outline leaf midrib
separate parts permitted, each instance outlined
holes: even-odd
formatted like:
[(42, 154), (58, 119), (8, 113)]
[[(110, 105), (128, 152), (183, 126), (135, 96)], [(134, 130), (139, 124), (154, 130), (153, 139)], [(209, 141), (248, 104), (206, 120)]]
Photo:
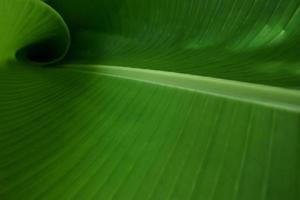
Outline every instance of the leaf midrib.
[(59, 67), (59, 69), (77, 71), (85, 73), (95, 73), (95, 74), (108, 76), (145, 82), (158, 85), (186, 90), (224, 98), (266, 106), (289, 111), (300, 112), (300, 92), (296, 90), (258, 84), (209, 77), (197, 75), (193, 75), (173, 72), (147, 69), (134, 68), (118, 66), (98, 65), (74, 64), (67, 64)]

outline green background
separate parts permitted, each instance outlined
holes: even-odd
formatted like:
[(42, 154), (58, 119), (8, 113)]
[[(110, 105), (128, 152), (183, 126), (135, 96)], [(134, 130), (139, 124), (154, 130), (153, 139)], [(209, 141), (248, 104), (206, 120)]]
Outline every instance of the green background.
[(0, 199), (8, 200), (37, 199), (128, 199), (145, 200), (149, 199), (250, 200), (298, 200), (300, 196), (300, 44), (300, 0), (49, 0), (45, 2), (38, 0), (0, 0)]

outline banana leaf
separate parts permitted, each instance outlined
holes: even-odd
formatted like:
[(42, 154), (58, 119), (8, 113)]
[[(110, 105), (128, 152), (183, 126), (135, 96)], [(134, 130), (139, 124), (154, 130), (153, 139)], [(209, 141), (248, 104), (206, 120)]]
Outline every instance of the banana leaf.
[(43, 0), (0, 0), (0, 200), (47, 199), (58, 200), (76, 199), (165, 200), (300, 200), (300, 0)]

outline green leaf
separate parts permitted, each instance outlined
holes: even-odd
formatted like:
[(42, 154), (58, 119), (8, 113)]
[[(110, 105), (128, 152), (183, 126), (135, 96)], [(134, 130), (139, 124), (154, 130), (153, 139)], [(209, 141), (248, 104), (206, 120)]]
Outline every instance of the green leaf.
[(300, 198), (300, 91), (300, 60), (299, 56), (300, 28), (300, 2), (296, 0), (184, 0), (62, 0), (0, 0), (0, 199), (106, 199), (152, 199), (257, 200), (296, 200)]

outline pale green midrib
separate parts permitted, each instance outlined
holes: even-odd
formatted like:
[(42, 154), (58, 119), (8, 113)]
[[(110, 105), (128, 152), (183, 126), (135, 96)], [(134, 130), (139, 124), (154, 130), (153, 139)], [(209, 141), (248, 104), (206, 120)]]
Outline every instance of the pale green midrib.
[(71, 64), (66, 64), (68, 65), (59, 66), (60, 69), (76, 70), (82, 72), (93, 73), (126, 79), (145, 82), (169, 87), (173, 87), (196, 92), (232, 99), (270, 107), (275, 107), (279, 109), (287, 110), (296, 112), (300, 112), (300, 91), (270, 86), (230, 80), (208, 77), (197, 75), (193, 75), (173, 72), (156, 70), (142, 69), (133, 68), (118, 66)]

